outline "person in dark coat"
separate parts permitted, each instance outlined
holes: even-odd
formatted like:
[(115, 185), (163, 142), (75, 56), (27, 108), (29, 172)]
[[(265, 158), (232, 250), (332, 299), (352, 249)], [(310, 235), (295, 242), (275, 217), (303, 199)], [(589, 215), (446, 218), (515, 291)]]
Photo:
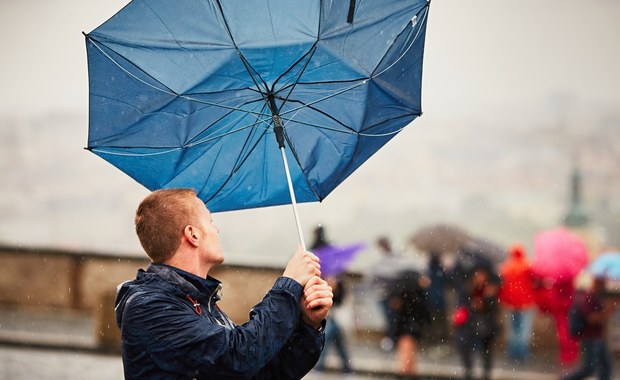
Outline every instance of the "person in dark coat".
[(448, 329), (446, 315), (446, 297), (445, 290), (448, 279), (447, 274), (441, 262), (440, 255), (435, 252), (431, 252), (428, 267), (428, 276), (430, 283), (427, 293), (428, 293), (427, 299), (432, 322), (430, 332), (428, 338), (434, 343), (445, 343), (448, 336)]
[(417, 371), (417, 343), (422, 336), (423, 328), (431, 322), (431, 317), (428, 306), (426, 295), (429, 281), (428, 278), (415, 271), (404, 271), (395, 278), (389, 293), (389, 304), (394, 316), (394, 334), (396, 338), (396, 346), (398, 361), (398, 371), (400, 375), (409, 376), (415, 375)]
[(483, 379), (490, 379), (493, 357), (492, 345), (499, 329), (498, 316), (498, 285), (493, 279), (487, 268), (481, 267), (474, 267), (471, 276), (466, 276), (465, 285), (457, 303), (457, 307), (453, 317), (455, 328), (458, 349), (465, 372), (465, 379), (472, 380), (473, 352), (479, 351), (482, 357), (484, 370)]
[(324, 341), (323, 333), (324, 321), (332, 304), (332, 290), (320, 277), (320, 267), (317, 256), (298, 248), (285, 270), (262, 300), (251, 310), (249, 321), (241, 325), (234, 324), (217, 305), (221, 283), (208, 275), (212, 268), (222, 263), (224, 258), (219, 238), (219, 231), (212, 221), (209, 211), (193, 190), (185, 189), (157, 190), (145, 198), (138, 208), (135, 220), (137, 234), (144, 249), (152, 261), (146, 270), (139, 270), (136, 279), (120, 285), (116, 303), (116, 316), (122, 338), (122, 355), (125, 379), (300, 379), (314, 366), (320, 355)]
[(617, 301), (612, 299), (608, 300), (604, 300), (604, 294), (606, 290), (606, 279), (603, 277), (598, 277), (594, 279), (591, 289), (584, 294), (579, 296), (577, 303), (578, 311), (583, 317), (584, 321), (584, 328), (580, 335), (581, 341), (581, 365), (573, 372), (563, 377), (563, 380), (578, 380), (588, 378), (598, 372), (598, 379), (603, 380), (607, 380), (612, 379), (613, 362), (606, 339), (609, 321), (617, 307)]

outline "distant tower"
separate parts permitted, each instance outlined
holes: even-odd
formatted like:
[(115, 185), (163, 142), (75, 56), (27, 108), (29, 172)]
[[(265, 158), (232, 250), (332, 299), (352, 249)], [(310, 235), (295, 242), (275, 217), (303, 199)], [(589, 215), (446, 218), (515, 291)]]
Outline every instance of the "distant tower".
[(568, 212), (564, 218), (564, 226), (577, 228), (586, 226), (589, 222), (589, 218), (582, 206), (581, 191), (581, 174), (579, 168), (574, 168), (571, 179), (571, 201)]

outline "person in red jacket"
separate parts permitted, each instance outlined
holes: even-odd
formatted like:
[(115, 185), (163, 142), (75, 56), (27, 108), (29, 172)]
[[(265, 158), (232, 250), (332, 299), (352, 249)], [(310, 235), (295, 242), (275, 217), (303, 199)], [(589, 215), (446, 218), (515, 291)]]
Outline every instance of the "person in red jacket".
[(507, 350), (508, 357), (522, 364), (526, 360), (529, 350), (532, 323), (535, 309), (531, 308), (534, 304), (533, 276), (530, 263), (527, 259), (525, 254), (525, 250), (521, 244), (515, 244), (509, 250), (509, 256), (500, 268), (500, 276), (502, 280), (502, 285), (499, 292), (499, 301), (508, 309), (508, 322)]

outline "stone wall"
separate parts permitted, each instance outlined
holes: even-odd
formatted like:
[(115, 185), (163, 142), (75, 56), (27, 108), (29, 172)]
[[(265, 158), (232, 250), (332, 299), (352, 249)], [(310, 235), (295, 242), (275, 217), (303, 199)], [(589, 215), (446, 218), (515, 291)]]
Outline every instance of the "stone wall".
[[(81, 309), (96, 312), (103, 307), (110, 307), (102, 303), (109, 303), (119, 284), (134, 278), (137, 270), (148, 265), (147, 257), (123, 257), (87, 252), (74, 252), (45, 249), (31, 249), (0, 246), (0, 304), (31, 307)], [(220, 305), (234, 321), (240, 323), (248, 319), (248, 310), (258, 302), (271, 287), (275, 280), (282, 272), (282, 268), (256, 268), (249, 266), (222, 265), (210, 273), (224, 283)]]
[[(61, 250), (0, 247), (0, 304), (18, 307), (81, 310), (92, 314), (96, 322), (97, 338), (102, 348), (118, 349), (120, 338), (114, 319), (114, 303), (116, 288), (120, 283), (134, 278), (137, 270), (148, 265), (146, 256), (125, 257), (88, 252), (74, 252)], [(209, 273), (223, 282), (222, 299), (219, 304), (236, 323), (247, 322), (249, 310), (260, 301), (284, 268), (262, 268), (250, 266), (224, 264)], [(350, 296), (341, 314), (344, 327), (349, 333), (361, 336), (380, 336), (383, 325), (381, 313), (371, 292), (363, 287), (360, 275), (351, 274), (345, 279)], [(535, 321), (533, 340), (534, 347), (540, 349), (556, 349), (555, 327), (550, 319), (539, 314)]]

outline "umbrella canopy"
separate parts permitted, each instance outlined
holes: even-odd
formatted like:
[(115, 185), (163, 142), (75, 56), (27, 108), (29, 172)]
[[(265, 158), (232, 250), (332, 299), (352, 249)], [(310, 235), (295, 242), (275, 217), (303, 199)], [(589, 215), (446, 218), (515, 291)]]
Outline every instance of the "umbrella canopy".
[(465, 254), (473, 256), (490, 263), (493, 267), (506, 259), (507, 254), (507, 250), (503, 247), (487, 239), (475, 237), (464, 243), (461, 248), (461, 251)]
[[(149, 189), (182, 187), (193, 188), (212, 212), (285, 204), (295, 195), (300, 202), (320, 201), (403, 128), (421, 114), (421, 89), (422, 63), (428, 5), (427, 0), (377, 0), (362, 2), (307, 0), (247, 0), (241, 1), (209, 0), (133, 0), (114, 16), (86, 36), (88, 58), (90, 103), (88, 149), (117, 167)], [(293, 155), (290, 165), (280, 157), (279, 149), (285, 147)], [(287, 168), (295, 191), (290, 195), (284, 173)]]
[(472, 240), (472, 237), (464, 230), (456, 226), (447, 224), (436, 224), (423, 227), (414, 232), (409, 241), (414, 244), (420, 250), (428, 252), (445, 253), (449, 252), (454, 253), (458, 252), (464, 244)]
[(620, 281), (620, 252), (606, 252), (597, 257), (589, 266), (588, 271), (595, 277), (604, 277), (608, 279), (616, 281)]
[(366, 243), (357, 243), (343, 246), (327, 245), (315, 250), (314, 253), (319, 257), (321, 265), (321, 273), (323, 277), (336, 276), (349, 269), (350, 266), (357, 255), (359, 253), (366, 248)]
[(534, 258), (532, 264), (532, 269), (535, 274), (544, 278), (549, 278), (560, 281), (573, 279), (587, 264), (588, 258), (586, 245), (581, 238), (563, 227), (538, 233), (534, 239)]

